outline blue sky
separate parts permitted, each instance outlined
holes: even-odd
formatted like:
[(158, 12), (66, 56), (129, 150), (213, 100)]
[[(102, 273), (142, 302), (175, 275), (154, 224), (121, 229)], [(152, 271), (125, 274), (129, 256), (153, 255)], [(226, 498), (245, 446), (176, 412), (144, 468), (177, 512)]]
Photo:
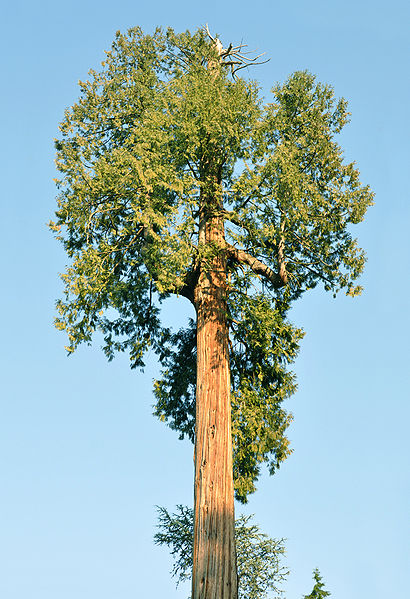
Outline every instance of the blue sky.
[[(2, 217), (0, 224), (2, 291), (0, 302), (2, 318), (0, 428), (0, 596), (6, 599), (77, 599), (186, 598), (187, 588), (176, 589), (168, 573), (171, 564), (165, 549), (153, 546), (156, 505), (192, 504), (192, 447), (152, 417), (152, 382), (158, 368), (150, 356), (144, 373), (130, 371), (126, 357), (107, 364), (97, 342), (66, 359), (64, 335), (53, 329), (54, 303), (62, 288), (57, 273), (65, 269), (66, 257), (45, 226), (55, 210), (53, 144), (63, 112), (78, 96), (77, 80), (86, 78), (88, 69), (98, 67), (116, 32), (138, 24), (149, 33), (157, 25), (191, 30), (207, 22), (226, 44), (243, 40), (272, 59), (252, 72), (268, 95), (270, 87), (297, 69), (308, 69), (348, 99), (353, 118), (340, 139), (348, 160), (356, 160), (363, 180), (376, 191), (376, 204), (356, 232), (368, 256), (363, 296), (354, 300), (315, 291), (301, 300), (292, 313), (292, 320), (307, 331), (296, 366), (300, 390), (288, 404), (295, 417), (290, 432), (294, 452), (274, 478), (264, 474), (246, 509), (270, 536), (287, 538), (287, 564), (291, 571), (286, 590), (286, 599), (297, 599), (311, 590), (311, 571), (318, 566), (334, 599), (403, 599), (408, 596), (409, 530), (408, 424), (409, 420), (409, 191), (409, 7), (404, 1), (304, 1), (207, 2), (145, 3), (123, 1), (16, 2), (3, 10), (1, 43), (2, 73), (1, 117)], [(166, 307), (164, 318), (178, 324), (190, 312), (183, 299)]]

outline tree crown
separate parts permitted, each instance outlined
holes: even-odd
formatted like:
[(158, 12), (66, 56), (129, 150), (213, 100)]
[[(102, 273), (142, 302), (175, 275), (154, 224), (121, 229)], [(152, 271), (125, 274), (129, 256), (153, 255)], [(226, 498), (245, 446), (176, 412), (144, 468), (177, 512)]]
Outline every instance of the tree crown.
[[(366, 260), (349, 228), (361, 221), (373, 197), (368, 187), (361, 184), (355, 164), (344, 164), (342, 151), (334, 139), (348, 121), (346, 100), (336, 100), (331, 86), (319, 84), (310, 72), (298, 72), (273, 88), (271, 101), (264, 104), (259, 86), (255, 82), (231, 76), (231, 50), (224, 51), (201, 30), (177, 34), (171, 29), (147, 35), (136, 27), (125, 34), (118, 33), (100, 71), (90, 71), (90, 80), (80, 83), (81, 97), (65, 114), (61, 127), (61, 139), (57, 141), (57, 167), (60, 172), (57, 220), (49, 224), (63, 243), (71, 262), (63, 276), (66, 297), (58, 301), (56, 326), (67, 331), (70, 353), (82, 342), (90, 343), (96, 330), (103, 333), (105, 353), (111, 360), (116, 351), (129, 351), (132, 367), (143, 367), (146, 350), (156, 351), (163, 366), (162, 377), (155, 385), (156, 402), (155, 413), (183, 436), (194, 437), (195, 370), (195, 320), (176, 333), (161, 324), (160, 304), (173, 293), (192, 300), (199, 268), (207, 269), (218, 251), (226, 254), (228, 273), (227, 307), (230, 330), (235, 483), (237, 498), (243, 501), (254, 490), (261, 463), (267, 461), (272, 474), (290, 452), (285, 432), (290, 420), (281, 403), (295, 391), (295, 380), (288, 367), (297, 354), (303, 332), (286, 320), (291, 303), (319, 283), (334, 294), (343, 289), (349, 296), (361, 292), (356, 283)], [(200, 216), (223, 219), (226, 239), (223, 247), (205, 243), (198, 233)]]

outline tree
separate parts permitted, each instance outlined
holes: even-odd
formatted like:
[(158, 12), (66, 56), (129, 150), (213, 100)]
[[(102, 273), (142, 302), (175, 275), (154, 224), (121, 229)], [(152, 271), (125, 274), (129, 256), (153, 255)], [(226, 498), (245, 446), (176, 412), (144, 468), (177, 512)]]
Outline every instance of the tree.
[[(99, 72), (91, 71), (89, 81), (80, 82), (81, 97), (66, 113), (57, 147), (57, 166), (60, 172), (57, 220), (50, 223), (72, 260), (64, 275), (65, 297), (58, 302), (57, 327), (68, 332), (70, 353), (82, 342), (90, 343), (96, 330), (103, 332), (105, 351), (110, 360), (116, 351), (129, 351), (132, 367), (143, 367), (144, 353), (149, 347), (158, 354), (164, 374), (156, 384), (156, 414), (182, 435), (187, 434), (195, 443), (195, 510), (192, 599), (235, 599), (237, 591), (234, 527), (234, 491), (241, 502), (254, 490), (261, 464), (266, 461), (272, 474), (291, 451), (285, 434), (290, 418), (281, 403), (295, 391), (295, 380), (288, 367), (297, 354), (302, 331), (290, 324), (286, 317), (292, 302), (319, 283), (334, 293), (343, 290), (351, 296), (361, 291), (355, 283), (366, 261), (350, 232), (350, 225), (361, 221), (373, 197), (368, 187), (361, 185), (355, 164), (346, 164), (334, 137), (348, 121), (346, 100), (336, 101), (331, 86), (319, 84), (309, 72), (298, 72), (272, 90), (273, 100), (263, 105), (258, 85), (237, 76), (238, 69), (251, 61), (240, 46), (223, 48), (221, 42), (201, 30), (179, 34), (158, 29), (150, 36), (135, 28), (117, 36)], [(172, 294), (189, 299), (197, 317), (176, 333), (161, 325), (160, 304)]]
[[(279, 586), (286, 578), (289, 572), (279, 563), (285, 552), (283, 539), (275, 540), (262, 533), (257, 525), (249, 523), (251, 516), (241, 516), (235, 522), (235, 537), (237, 553), (238, 579), (238, 599), (266, 599), (272, 591), (277, 598), (283, 594)], [(193, 510), (183, 505), (178, 505), (176, 513), (171, 514), (163, 507), (158, 508), (159, 520), (158, 527), (159, 531), (154, 535), (155, 543), (159, 545), (166, 545), (170, 548), (174, 563), (171, 573), (177, 580), (177, 584), (190, 579), (192, 571), (193, 541), (193, 523), (194, 517)]]
[(313, 573), (313, 577), (315, 581), (315, 584), (312, 591), (309, 595), (305, 595), (303, 599), (323, 599), (326, 597), (330, 596), (330, 593), (324, 589), (324, 583), (322, 582), (322, 578), (318, 569), (315, 569)]

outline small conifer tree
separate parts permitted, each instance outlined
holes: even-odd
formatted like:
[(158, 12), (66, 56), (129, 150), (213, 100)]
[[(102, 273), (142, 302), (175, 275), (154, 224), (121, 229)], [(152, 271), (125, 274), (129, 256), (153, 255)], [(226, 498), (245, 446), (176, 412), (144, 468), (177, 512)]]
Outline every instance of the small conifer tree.
[(322, 578), (318, 569), (314, 569), (313, 576), (315, 583), (311, 593), (309, 595), (305, 595), (303, 599), (323, 599), (326, 597), (330, 596), (330, 592), (329, 592), (324, 589), (324, 583), (322, 582)]

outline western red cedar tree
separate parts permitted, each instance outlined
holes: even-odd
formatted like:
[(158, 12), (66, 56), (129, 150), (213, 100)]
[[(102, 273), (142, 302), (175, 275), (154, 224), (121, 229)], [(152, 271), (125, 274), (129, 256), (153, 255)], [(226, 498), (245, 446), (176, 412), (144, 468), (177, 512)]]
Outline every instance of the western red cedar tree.
[[(241, 502), (252, 492), (263, 461), (272, 474), (291, 451), (285, 433), (290, 420), (282, 402), (295, 391), (294, 375), (287, 368), (297, 354), (302, 331), (286, 319), (292, 303), (319, 283), (334, 294), (343, 289), (349, 296), (361, 292), (355, 281), (363, 270), (365, 256), (350, 233), (351, 225), (361, 222), (373, 196), (368, 187), (361, 185), (356, 165), (344, 162), (342, 152), (334, 138), (348, 121), (347, 101), (335, 99), (332, 87), (318, 83), (310, 72), (297, 72), (273, 88), (271, 99), (264, 101), (258, 83), (238, 76), (238, 70), (250, 62), (242, 47), (224, 47), (201, 28), (194, 33), (156, 30), (151, 36), (134, 27), (125, 34), (118, 33), (99, 71), (90, 71), (89, 80), (80, 83), (81, 96), (65, 114), (57, 147), (57, 166), (60, 172), (57, 220), (49, 224), (63, 243), (71, 262), (63, 276), (65, 295), (58, 303), (57, 327), (67, 331), (70, 353), (82, 342), (90, 343), (95, 331), (103, 332), (105, 352), (110, 360), (117, 351), (129, 351), (132, 367), (141, 367), (147, 348), (157, 353), (163, 368), (161, 379), (155, 383), (156, 415), (195, 443), (195, 503), (194, 516), (193, 599), (237, 599), (237, 582), (234, 531), (234, 491)], [(195, 316), (184, 329), (174, 332), (160, 322), (161, 303), (173, 294), (187, 299), (195, 307)]]

